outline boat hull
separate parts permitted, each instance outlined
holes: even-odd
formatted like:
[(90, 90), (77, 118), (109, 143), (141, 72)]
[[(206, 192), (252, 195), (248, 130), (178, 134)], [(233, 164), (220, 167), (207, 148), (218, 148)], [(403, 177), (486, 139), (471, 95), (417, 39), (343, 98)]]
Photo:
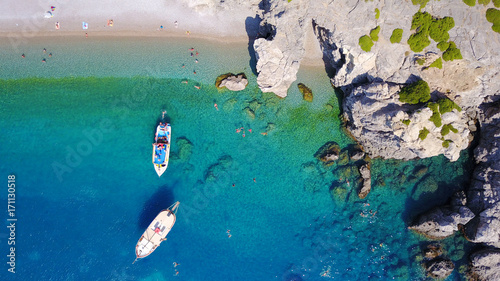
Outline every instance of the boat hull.
[[(168, 123), (164, 126), (158, 125), (155, 135), (155, 142), (153, 145), (153, 151), (152, 155), (153, 157), (152, 161), (156, 172), (159, 177), (165, 172), (168, 166), (169, 160), (170, 149), (171, 133), (171, 127)], [(159, 153), (158, 152), (158, 145), (163, 145), (162, 149), (160, 154), (165, 154), (163, 159), (158, 158)], [(164, 136), (164, 138), (161, 137)]]
[(162, 241), (163, 242), (175, 223), (176, 219), (175, 213), (168, 209), (160, 212), (151, 223), (145, 231), (141, 237), (136, 245), (136, 258), (142, 258), (146, 257), (156, 250)]

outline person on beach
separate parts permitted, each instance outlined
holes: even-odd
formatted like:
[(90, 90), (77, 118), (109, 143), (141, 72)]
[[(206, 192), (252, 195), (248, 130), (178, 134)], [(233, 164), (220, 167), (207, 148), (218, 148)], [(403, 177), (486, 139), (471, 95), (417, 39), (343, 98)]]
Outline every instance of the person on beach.
[(190, 48), (189, 51), (191, 51), (191, 52), (195, 50), (194, 48)]
[(176, 21), (174, 22), (175, 28), (178, 28), (178, 22)]
[(197, 56), (200, 54), (196, 51), (195, 55), (196, 53), (196, 57)]
[(86, 38), (88, 38), (88, 33), (85, 33)]

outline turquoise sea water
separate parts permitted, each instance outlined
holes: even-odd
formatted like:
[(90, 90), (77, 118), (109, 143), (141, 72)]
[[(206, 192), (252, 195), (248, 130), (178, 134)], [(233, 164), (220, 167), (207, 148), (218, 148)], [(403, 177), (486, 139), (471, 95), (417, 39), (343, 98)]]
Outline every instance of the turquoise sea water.
[[(345, 155), (354, 143), (342, 130), (338, 98), (322, 68), (303, 67), (286, 100), (259, 91), (249, 65), (250, 58), (246, 44), (218, 44), (194, 39), (126, 38), (95, 40), (52, 38), (24, 42), (19, 46), (5, 46), (1, 53), (3, 64), (0, 85), (0, 172), (6, 183), (8, 174), (16, 175), (16, 215), (18, 219), (16, 231), (16, 275), (8, 274), (5, 262), (1, 276), (19, 280), (406, 280), (427, 280), (421, 266), (422, 251), (430, 242), (406, 229), (415, 215), (445, 202), (454, 191), (465, 187), (471, 170), (469, 153), (464, 151), (459, 161), (450, 164), (443, 156), (415, 161), (372, 160), (372, 191), (364, 201), (357, 197), (358, 163), (346, 159), (327, 168), (314, 158), (315, 152), (328, 141), (338, 142)], [(176, 223), (167, 240), (152, 255), (133, 264), (136, 242), (155, 215), (176, 201), (181, 201)], [(162, 110), (167, 110), (167, 117), (172, 125), (172, 158), (166, 173), (159, 179), (151, 162), (151, 143)], [(456, 264), (456, 271), (447, 280), (461, 280), (457, 273), (466, 263), (467, 243), (458, 234), (440, 242), (446, 253)], [(249, 76), (250, 84), (243, 92), (218, 91), (212, 84), (220, 73), (243, 71)], [(315, 94), (313, 103), (303, 102), (296, 85), (299, 81), (308, 85)], [(2, 257), (8, 254), (7, 231), (4, 226), (0, 232)], [(1, 203), (6, 206), (7, 191), (5, 187)], [(191, 57), (191, 46), (200, 53)]]

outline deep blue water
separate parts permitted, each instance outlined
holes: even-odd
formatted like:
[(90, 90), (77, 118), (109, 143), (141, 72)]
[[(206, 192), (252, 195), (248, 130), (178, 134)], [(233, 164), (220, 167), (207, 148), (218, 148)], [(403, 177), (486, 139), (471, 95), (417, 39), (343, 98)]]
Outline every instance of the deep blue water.
[[(470, 171), (469, 154), (465, 151), (459, 161), (451, 163), (442, 156), (415, 161), (372, 160), (372, 191), (364, 201), (357, 197), (358, 163), (347, 160), (326, 168), (314, 158), (315, 152), (328, 141), (338, 142), (345, 154), (354, 143), (342, 130), (337, 96), (319, 69), (302, 68), (298, 80), (311, 87), (316, 96), (312, 104), (302, 100), (294, 84), (286, 100), (260, 92), (247, 65), (249, 59), (227, 45), (228, 51), (218, 50), (213, 43), (197, 43), (212, 60), (230, 61), (227, 52), (238, 54), (230, 70), (234, 72), (246, 71), (251, 83), (243, 92), (218, 91), (212, 84), (218, 74), (227, 72), (227, 64), (203, 66), (202, 62), (188, 65), (199, 67), (198, 75), (167, 70), (159, 75), (148, 76), (132, 66), (112, 76), (106, 69), (92, 69), (65, 75), (61, 68), (77, 68), (70, 63), (59, 62), (59, 72), (39, 74), (35, 58), (25, 66), (36, 70), (15, 74), (4, 72), (0, 84), (0, 174), (6, 184), (9, 173), (16, 175), (16, 254), (16, 275), (9, 274), (5, 262), (0, 275), (19, 280), (367, 280), (425, 280), (420, 263), (422, 251), (430, 242), (406, 229), (415, 215), (447, 200), (454, 191), (466, 187)], [(181, 201), (176, 223), (165, 242), (150, 256), (133, 264), (135, 243), (155, 215), (176, 201)], [(151, 162), (151, 146), (156, 125), (162, 110), (166, 110), (172, 129), (172, 158), (166, 173), (159, 179)], [(465, 263), (466, 241), (458, 234), (441, 242), (449, 257), (457, 263), (455, 273), (447, 280), (460, 280), (457, 273)], [(174, 58), (176, 67), (190, 59), (185, 50), (194, 43), (176, 43), (183, 56)], [(7, 228), (0, 230), (0, 258), (8, 255)], [(11, 50), (6, 56), (12, 70), (27, 61), (16, 62), (12, 56), (19, 50)], [(104, 59), (118, 66), (122, 56), (116, 52)], [(2, 207), (6, 207), (7, 187), (0, 194)], [(35, 47), (25, 46), (23, 52), (36, 53)], [(136, 50), (144, 43), (129, 43), (129, 47)], [(255, 116), (249, 116), (247, 107), (253, 110)]]

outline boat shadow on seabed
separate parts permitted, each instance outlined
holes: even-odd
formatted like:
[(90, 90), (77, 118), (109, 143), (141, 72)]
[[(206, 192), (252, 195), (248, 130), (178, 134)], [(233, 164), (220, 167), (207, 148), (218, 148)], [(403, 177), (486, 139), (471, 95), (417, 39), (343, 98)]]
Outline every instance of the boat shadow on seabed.
[(173, 194), (172, 186), (163, 185), (159, 188), (145, 203), (141, 213), (139, 217), (138, 226), (139, 230), (143, 230), (147, 228), (151, 222), (158, 214), (161, 211), (168, 208), (170, 206), (176, 201)]

